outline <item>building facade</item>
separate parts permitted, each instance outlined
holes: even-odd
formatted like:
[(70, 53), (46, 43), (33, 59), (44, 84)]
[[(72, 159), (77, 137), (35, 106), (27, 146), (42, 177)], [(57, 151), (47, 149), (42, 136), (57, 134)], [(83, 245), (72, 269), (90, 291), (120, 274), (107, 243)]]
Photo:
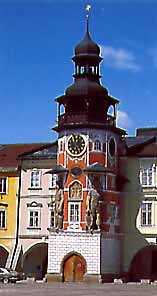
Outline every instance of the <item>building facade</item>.
[(18, 237), (18, 210), (20, 197), (19, 192), (19, 188), (20, 170), (17, 158), (19, 154), (26, 151), (30, 151), (34, 148), (41, 146), (41, 144), (10, 144), (6, 145), (1, 145), (0, 148), (0, 266), (12, 267), (12, 259)]

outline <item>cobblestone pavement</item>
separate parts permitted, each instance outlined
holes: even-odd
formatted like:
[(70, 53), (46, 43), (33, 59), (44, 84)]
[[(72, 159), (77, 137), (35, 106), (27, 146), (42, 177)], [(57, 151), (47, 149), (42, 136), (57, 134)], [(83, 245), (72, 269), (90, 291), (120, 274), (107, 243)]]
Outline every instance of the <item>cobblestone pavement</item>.
[(60, 295), (69, 296), (126, 296), (157, 296), (157, 285), (153, 284), (150, 285), (146, 284), (135, 284), (131, 283), (125, 284), (101, 284), (89, 285), (81, 283), (76, 284), (72, 283), (57, 283), (53, 284), (41, 283), (18, 283), (14, 284), (0, 284), (0, 296), (25, 296), (29, 295), (34, 296), (62, 296)]

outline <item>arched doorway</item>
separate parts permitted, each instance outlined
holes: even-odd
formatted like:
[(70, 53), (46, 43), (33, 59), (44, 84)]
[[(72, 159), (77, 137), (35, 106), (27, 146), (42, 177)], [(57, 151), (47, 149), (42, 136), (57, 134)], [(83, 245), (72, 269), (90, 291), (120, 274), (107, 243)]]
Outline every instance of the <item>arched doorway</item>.
[(31, 277), (35, 277), (35, 279), (42, 279), (45, 275), (47, 272), (48, 254), (48, 244), (46, 243), (38, 243), (33, 246), (24, 254), (23, 259), (23, 270), (27, 276)]
[(148, 246), (137, 252), (137, 253), (134, 257), (131, 263), (129, 274), (130, 274), (130, 280), (133, 281), (139, 281), (140, 279), (144, 279), (157, 280), (157, 247), (155, 246)]
[(4, 247), (0, 246), (0, 265), (1, 267), (5, 267), (9, 253), (8, 252)]
[(83, 281), (84, 275), (86, 271), (86, 262), (84, 258), (80, 255), (76, 254), (71, 254), (73, 255), (69, 255), (64, 261), (63, 268), (63, 281), (68, 282), (78, 282)]

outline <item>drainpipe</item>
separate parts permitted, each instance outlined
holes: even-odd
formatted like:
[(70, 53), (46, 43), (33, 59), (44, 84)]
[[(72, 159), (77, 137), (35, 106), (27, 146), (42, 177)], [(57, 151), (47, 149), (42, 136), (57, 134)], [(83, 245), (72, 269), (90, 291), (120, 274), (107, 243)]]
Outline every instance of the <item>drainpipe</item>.
[(12, 257), (11, 262), (10, 268), (12, 268), (13, 263), (17, 248), (18, 244), (19, 234), (19, 222), (20, 206), (20, 201), (21, 185), (21, 172), (22, 164), (22, 160), (20, 160), (20, 164), (18, 165), (19, 177), (18, 195), (17, 200), (17, 209), (16, 224), (17, 225), (16, 228), (16, 232), (15, 245)]

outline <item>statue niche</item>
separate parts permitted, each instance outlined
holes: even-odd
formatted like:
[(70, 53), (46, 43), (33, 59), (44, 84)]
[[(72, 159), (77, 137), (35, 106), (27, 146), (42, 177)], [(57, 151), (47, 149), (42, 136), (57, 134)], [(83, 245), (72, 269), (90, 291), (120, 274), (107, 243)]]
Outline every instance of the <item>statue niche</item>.
[(77, 199), (77, 200), (82, 198), (82, 186), (78, 181), (74, 181), (69, 187), (69, 199), (73, 199), (71, 200)]

